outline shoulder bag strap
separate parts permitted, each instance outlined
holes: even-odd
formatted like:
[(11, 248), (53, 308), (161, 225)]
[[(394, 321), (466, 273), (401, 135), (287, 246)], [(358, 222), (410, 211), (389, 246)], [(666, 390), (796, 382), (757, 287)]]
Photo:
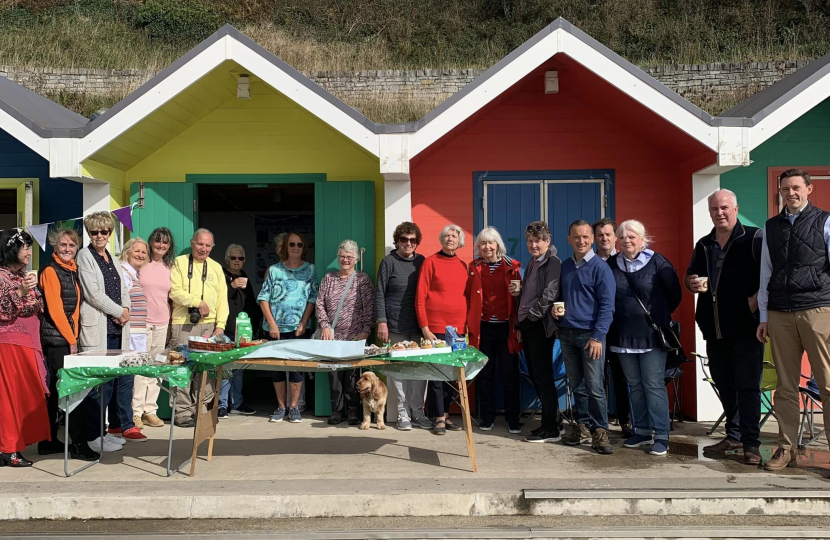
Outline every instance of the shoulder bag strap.
[(339, 318), (340, 313), (348, 293), (356, 275), (358, 271), (354, 271), (350, 276), (347, 282), (337, 307), (331, 326), (333, 332)]
[(653, 320), (649, 311), (639, 297), (635, 289), (633, 282), (629, 273), (627, 270), (627, 261), (623, 255), (623, 261), (625, 268), (624, 273), (625, 275), (632, 293), (642, 308), (646, 316), (648, 323), (655, 329), (659, 331), (659, 328), (655, 324)]

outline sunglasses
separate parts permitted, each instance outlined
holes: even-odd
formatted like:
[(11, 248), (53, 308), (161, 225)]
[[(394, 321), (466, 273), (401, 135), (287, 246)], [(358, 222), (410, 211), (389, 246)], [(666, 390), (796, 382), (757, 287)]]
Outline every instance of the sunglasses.
[(233, 261), (244, 261), (246, 257), (242, 256), (229, 256), (229, 259)]
[(100, 235), (102, 236), (106, 236), (110, 235), (111, 231), (112, 230), (105, 229), (101, 230), (92, 230), (88, 231), (91, 237)]
[(398, 241), (402, 244), (404, 244), (408, 243), (413, 245), (417, 245), (417, 240), (416, 238), (408, 237), (400, 237)]
[(304, 247), (304, 243), (302, 242), (290, 242), (289, 241), (288, 246), (293, 248), (296, 247), (300, 247), (300, 248)]

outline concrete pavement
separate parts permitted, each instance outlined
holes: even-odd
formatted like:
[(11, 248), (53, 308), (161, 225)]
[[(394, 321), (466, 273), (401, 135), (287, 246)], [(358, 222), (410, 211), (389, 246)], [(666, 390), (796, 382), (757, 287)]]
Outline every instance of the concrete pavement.
[[(327, 426), (324, 420), (307, 417), (302, 424), (269, 423), (266, 416), (234, 417), (220, 422), (212, 463), (200, 457), (194, 479), (181, 474), (167, 479), (164, 468), (168, 428), (145, 428), (147, 443), (128, 443), (121, 452), (105, 454), (102, 462), (72, 478), (63, 477), (62, 460), (57, 457), (38, 458), (33, 447), (25, 454), (36, 462), (32, 469), (0, 469), (0, 519), (259, 518), (350, 516), (520, 515), (681, 514), (771, 514), (830, 515), (830, 454), (824, 441), (799, 459), (800, 468), (774, 474), (743, 465), (739, 454), (716, 460), (702, 455), (701, 447), (718, 439), (705, 437), (706, 426), (692, 423), (676, 423), (669, 457), (651, 457), (641, 450), (624, 449), (614, 430), (615, 455), (601, 457), (587, 446), (567, 447), (560, 444), (528, 444), (499, 424), (491, 432), (474, 431), (479, 473), (471, 473), (462, 432), (451, 432), (442, 438), (420, 429), (402, 433), (394, 429), (361, 431), (352, 426)], [(175, 428), (174, 464), (189, 456), (189, 430)], [(764, 427), (765, 442), (773, 443), (777, 428), (772, 420)], [(544, 490), (550, 496), (540, 499), (526, 498), (524, 490)], [(773, 447), (762, 448), (766, 459)], [(641, 490), (652, 490), (645, 499)]]

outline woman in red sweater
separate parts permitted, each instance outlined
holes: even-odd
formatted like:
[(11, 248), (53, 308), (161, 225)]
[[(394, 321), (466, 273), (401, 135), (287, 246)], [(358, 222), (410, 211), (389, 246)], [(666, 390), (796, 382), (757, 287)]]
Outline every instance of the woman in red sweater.
[[(466, 323), (467, 303), (465, 295), (467, 276), (466, 264), (456, 256), (456, 250), (464, 246), (464, 234), (460, 227), (451, 224), (444, 227), (439, 236), (442, 247), (441, 251), (425, 259), (420, 271), (416, 296), (416, 313), (424, 338), (428, 340), (444, 339), (447, 326), (455, 327), (460, 334), (466, 333)], [(463, 429), (448, 420), (448, 410), (452, 401), (453, 391), (452, 386), (442, 381), (429, 381), (429, 391), (436, 414), (433, 430), (436, 435), (444, 435), (447, 429), (455, 431)]]
[(476, 250), (480, 256), (469, 265), (466, 295), (468, 300), (467, 322), (470, 345), (479, 348), (488, 358), (488, 362), (478, 376), (476, 386), (479, 392), (481, 415), (480, 429), (487, 431), (492, 430), (495, 420), (495, 382), (496, 366), (498, 362), (504, 391), (504, 402), (505, 416), (510, 434), (521, 433), (520, 418), (520, 378), (518, 354), (521, 348), (515, 323), (521, 279), (520, 262), (507, 257), (504, 243), (498, 231), (491, 226), (480, 231), (476, 241)]

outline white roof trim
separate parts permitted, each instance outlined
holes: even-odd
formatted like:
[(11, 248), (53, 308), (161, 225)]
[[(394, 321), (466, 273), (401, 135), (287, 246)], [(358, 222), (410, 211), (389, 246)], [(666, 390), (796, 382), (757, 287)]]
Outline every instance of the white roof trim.
[(830, 72), (788, 100), (749, 128), (749, 149), (753, 150), (784, 129), (825, 100), (830, 96)]
[(173, 98), (226, 60), (233, 60), (296, 103), (375, 156), (379, 154), (378, 136), (366, 127), (299, 82), (292, 76), (231, 35), (225, 35), (196, 55), (149, 90), (114, 114), (112, 118), (93, 129), (80, 140), (79, 161), (84, 161)]
[(713, 151), (718, 151), (718, 128), (714, 126), (645, 82), (587, 42), (564, 28), (558, 28), (526, 50), (512, 61), (417, 131), (411, 135), (411, 158), (426, 149), (555, 54), (561, 53), (565, 54)]
[(0, 108), (0, 128), (38, 154), (48, 161), (50, 156), (49, 149), (49, 140), (45, 138), (41, 137), (5, 111)]

